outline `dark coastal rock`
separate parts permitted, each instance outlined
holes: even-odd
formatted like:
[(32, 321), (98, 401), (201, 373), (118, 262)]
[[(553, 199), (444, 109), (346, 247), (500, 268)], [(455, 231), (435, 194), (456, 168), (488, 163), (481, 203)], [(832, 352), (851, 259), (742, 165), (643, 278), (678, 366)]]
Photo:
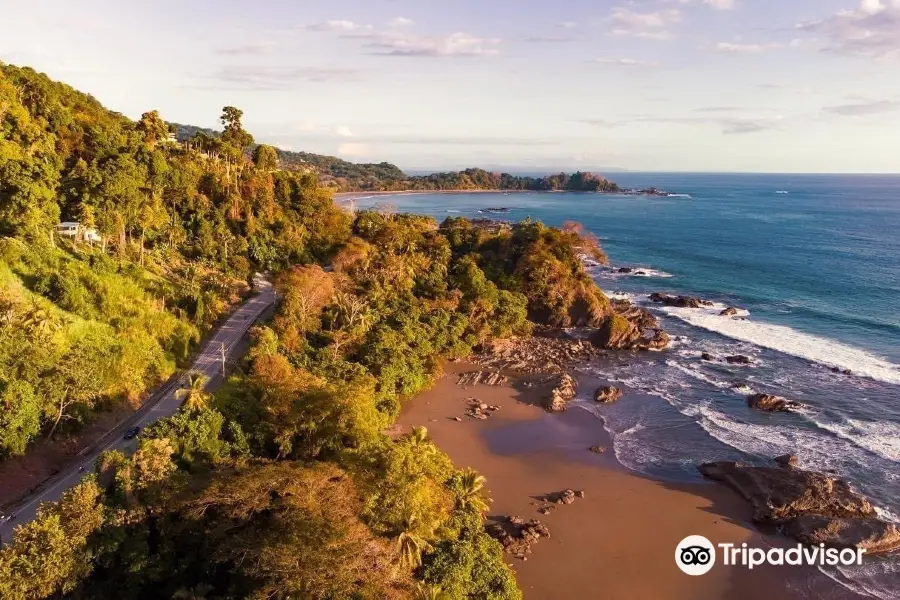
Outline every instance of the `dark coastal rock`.
[(803, 406), (795, 401), (790, 401), (778, 396), (760, 393), (748, 397), (748, 406), (756, 410), (767, 412), (791, 412)]
[(803, 543), (813, 545), (824, 544), (828, 547), (865, 549), (868, 554), (894, 551), (900, 549), (900, 531), (895, 524), (875, 518), (836, 518), (819, 515), (805, 515), (793, 519), (785, 528), (785, 533)]
[(615, 402), (624, 394), (620, 388), (613, 386), (601, 386), (595, 392), (594, 397), (595, 401), (599, 403), (610, 404)]
[[(661, 329), (643, 328), (638, 324), (619, 314), (613, 314), (604, 321), (590, 339), (592, 343), (601, 348), (613, 350), (659, 350), (667, 348), (671, 340), (667, 333)], [(649, 323), (652, 321), (643, 321), (647, 317), (642, 316), (640, 322)]]
[(875, 510), (869, 500), (856, 492), (843, 480), (821, 473), (794, 468), (749, 466), (731, 461), (720, 461), (701, 465), (699, 469), (704, 476), (729, 486), (751, 504), (755, 522), (781, 525), (783, 532), (803, 543), (841, 548), (861, 548), (870, 553), (887, 552), (900, 549), (900, 531), (895, 524), (877, 518)]
[(720, 312), (720, 316), (735, 316), (739, 313), (739, 309), (734, 307), (729, 307), (724, 309)]
[(527, 374), (544, 373), (562, 373), (574, 363), (592, 360), (601, 355), (602, 351), (588, 341), (575, 339), (561, 329), (544, 329), (534, 333), (535, 337), (521, 337), (496, 340), (485, 344), (480, 355), (475, 357), (474, 361), (484, 366), (514, 371)]
[(531, 547), (543, 537), (550, 538), (550, 530), (538, 520), (526, 521), (520, 517), (509, 517), (506, 526), (500, 523), (496, 523), (487, 527), (485, 531), (492, 537), (498, 540), (503, 547), (505, 552), (523, 560), (528, 559), (525, 555), (531, 553)]
[(639, 270), (634, 273), (635, 275), (639, 275), (643, 276), (648, 274), (646, 272), (642, 270)]
[(605, 446), (597, 445), (590, 447), (589, 450), (590, 451), (596, 454), (604, 454), (607, 450)]
[(656, 303), (660, 303), (666, 306), (685, 308), (699, 308), (711, 306), (713, 303), (696, 297), (688, 296), (675, 296), (656, 292), (650, 295), (650, 300)]
[(641, 330), (652, 329), (659, 329), (659, 321), (654, 315), (645, 309), (633, 305), (626, 300), (620, 300), (613, 303), (613, 309), (615, 313), (631, 322)]
[(711, 361), (715, 361), (715, 357), (709, 353), (705, 352), (703, 352), (701, 356), (701, 360), (711, 362)]
[(619, 268), (617, 272), (623, 274), (633, 273), (634, 269), (630, 267), (621, 267), (623, 268)]
[(457, 384), (463, 386), (467, 386), (480, 384), (494, 386), (504, 385), (509, 379), (498, 372), (480, 371), (471, 371), (473, 372), (462, 373), (458, 375)]
[(735, 355), (733, 356), (729, 356), (725, 359), (729, 364), (748, 365), (753, 364), (753, 360), (749, 357), (744, 355)]
[(575, 397), (577, 390), (577, 383), (571, 375), (564, 373), (558, 379), (556, 384), (549, 395), (545, 400), (543, 405), (545, 409), (551, 412), (562, 412), (567, 410), (568, 401)]
[(793, 468), (797, 466), (797, 456), (790, 454), (786, 454), (774, 458), (774, 462), (783, 468)]
[(812, 514), (830, 517), (855, 518), (875, 516), (874, 507), (866, 498), (853, 491), (845, 481), (821, 473), (796, 469), (787, 469), (776, 467), (756, 467), (730, 461), (721, 461), (702, 464), (698, 469), (706, 477), (726, 484), (751, 503), (754, 512), (753, 517), (755, 521), (776, 523), (804, 515)]

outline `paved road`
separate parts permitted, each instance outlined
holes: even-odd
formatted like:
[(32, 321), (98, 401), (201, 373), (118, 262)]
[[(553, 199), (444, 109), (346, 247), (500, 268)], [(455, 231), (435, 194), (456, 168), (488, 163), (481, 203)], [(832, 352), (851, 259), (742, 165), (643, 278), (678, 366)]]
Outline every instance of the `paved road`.
[[(10, 511), (15, 517), (0, 524), (0, 539), (4, 544), (11, 539), (15, 526), (32, 520), (40, 503), (59, 500), (64, 491), (78, 484), (87, 472), (91, 471), (98, 456), (107, 450), (114, 449), (126, 452), (134, 452), (138, 440), (123, 440), (124, 432), (131, 427), (137, 426), (143, 429), (160, 419), (173, 415), (181, 405), (183, 399), (176, 397), (176, 393), (183, 385), (186, 378), (182, 375), (169, 381), (148, 400), (140, 409), (120, 423), (97, 442), (83, 451), (78, 461), (46, 481), (41, 488)], [(258, 275), (253, 279), (257, 293), (238, 308), (207, 342), (195, 360), (189, 372), (203, 374), (211, 380), (222, 373), (222, 346), (227, 357), (246, 332), (266, 309), (274, 303), (275, 295), (270, 282)]]

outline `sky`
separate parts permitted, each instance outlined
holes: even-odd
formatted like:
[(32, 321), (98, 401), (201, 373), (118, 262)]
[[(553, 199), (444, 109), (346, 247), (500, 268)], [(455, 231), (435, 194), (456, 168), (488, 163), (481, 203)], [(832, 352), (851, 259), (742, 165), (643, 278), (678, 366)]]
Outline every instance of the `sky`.
[(156, 0), (150, 3), (103, 0), (0, 0), (0, 61), (32, 67), (98, 98), (108, 107), (133, 118), (155, 108), (169, 121), (216, 128), (223, 105), (234, 105), (244, 110), (244, 126), (260, 141), (286, 149), (335, 155), (356, 162), (392, 162), (407, 170), (451, 169), (469, 166), (570, 169), (621, 169), (655, 171), (900, 173), (900, 0), (327, 0)]

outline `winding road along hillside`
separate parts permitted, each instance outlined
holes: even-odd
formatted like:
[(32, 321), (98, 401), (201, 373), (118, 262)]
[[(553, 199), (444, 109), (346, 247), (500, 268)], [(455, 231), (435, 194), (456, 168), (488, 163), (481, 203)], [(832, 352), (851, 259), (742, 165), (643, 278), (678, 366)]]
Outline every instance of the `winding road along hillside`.
[[(0, 525), (0, 540), (5, 543), (11, 540), (15, 527), (33, 520), (40, 503), (58, 500), (66, 490), (78, 484), (87, 472), (91, 471), (98, 456), (108, 450), (114, 449), (129, 453), (136, 449), (138, 439), (124, 440), (126, 430), (136, 426), (143, 429), (160, 419), (174, 415), (183, 401), (176, 393), (183, 385), (185, 376), (173, 377), (132, 415), (120, 423), (97, 442), (83, 452), (79, 460), (50, 478), (33, 494), (25, 499), (10, 512), (11, 516)], [(243, 303), (215, 332), (207, 342), (187, 373), (200, 373), (211, 381), (221, 373), (223, 350), (227, 358), (244, 335), (265, 310), (274, 303), (275, 294), (270, 282), (257, 274), (254, 279), (255, 295)]]

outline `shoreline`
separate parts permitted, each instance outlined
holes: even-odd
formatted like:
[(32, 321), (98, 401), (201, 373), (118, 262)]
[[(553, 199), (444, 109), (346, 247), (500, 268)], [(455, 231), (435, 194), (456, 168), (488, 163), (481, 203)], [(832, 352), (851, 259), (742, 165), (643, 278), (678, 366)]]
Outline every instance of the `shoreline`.
[(497, 190), (473, 189), (471, 190), (413, 190), (379, 191), (334, 192), (334, 199), (344, 199), (357, 197), (400, 195), (404, 196), (413, 195), (495, 194), (583, 194), (637, 196), (642, 195), (668, 197), (670, 193), (646, 194), (639, 190), (622, 190), (611, 192), (605, 191), (571, 190)]
[[(473, 467), (487, 478), (486, 489), (493, 500), (487, 521), (498, 522), (512, 515), (539, 520), (549, 527), (552, 536), (535, 545), (525, 561), (506, 555), (526, 599), (596, 597), (638, 599), (757, 599), (826, 597), (841, 600), (858, 597), (810, 568), (791, 569), (790, 574), (775, 566), (749, 570), (733, 567), (715, 568), (702, 578), (684, 575), (674, 564), (674, 548), (686, 535), (703, 535), (714, 541), (765, 547), (787, 545), (788, 539), (758, 530), (750, 520), (750, 506), (729, 489), (712, 483), (676, 483), (651, 479), (625, 469), (615, 458), (610, 438), (597, 417), (573, 405), (562, 414), (549, 414), (537, 405), (547, 387), (539, 384), (527, 388), (520, 384), (533, 378), (512, 379), (508, 386), (457, 386), (455, 374), (473, 370), (492, 370), (465, 362), (446, 364), (445, 373), (433, 387), (406, 403), (397, 424), (404, 433), (416, 426), (425, 426), (436, 445), (449, 455), (458, 468)], [(567, 489), (585, 490), (585, 498), (560, 507), (545, 515), (538, 512), (540, 497)], [(484, 421), (464, 416), (468, 397), (501, 407)], [(641, 394), (628, 391), (620, 402), (643, 402)], [(609, 448), (604, 454), (592, 454), (587, 448), (598, 444)], [(785, 587), (787, 574), (795, 585)]]

